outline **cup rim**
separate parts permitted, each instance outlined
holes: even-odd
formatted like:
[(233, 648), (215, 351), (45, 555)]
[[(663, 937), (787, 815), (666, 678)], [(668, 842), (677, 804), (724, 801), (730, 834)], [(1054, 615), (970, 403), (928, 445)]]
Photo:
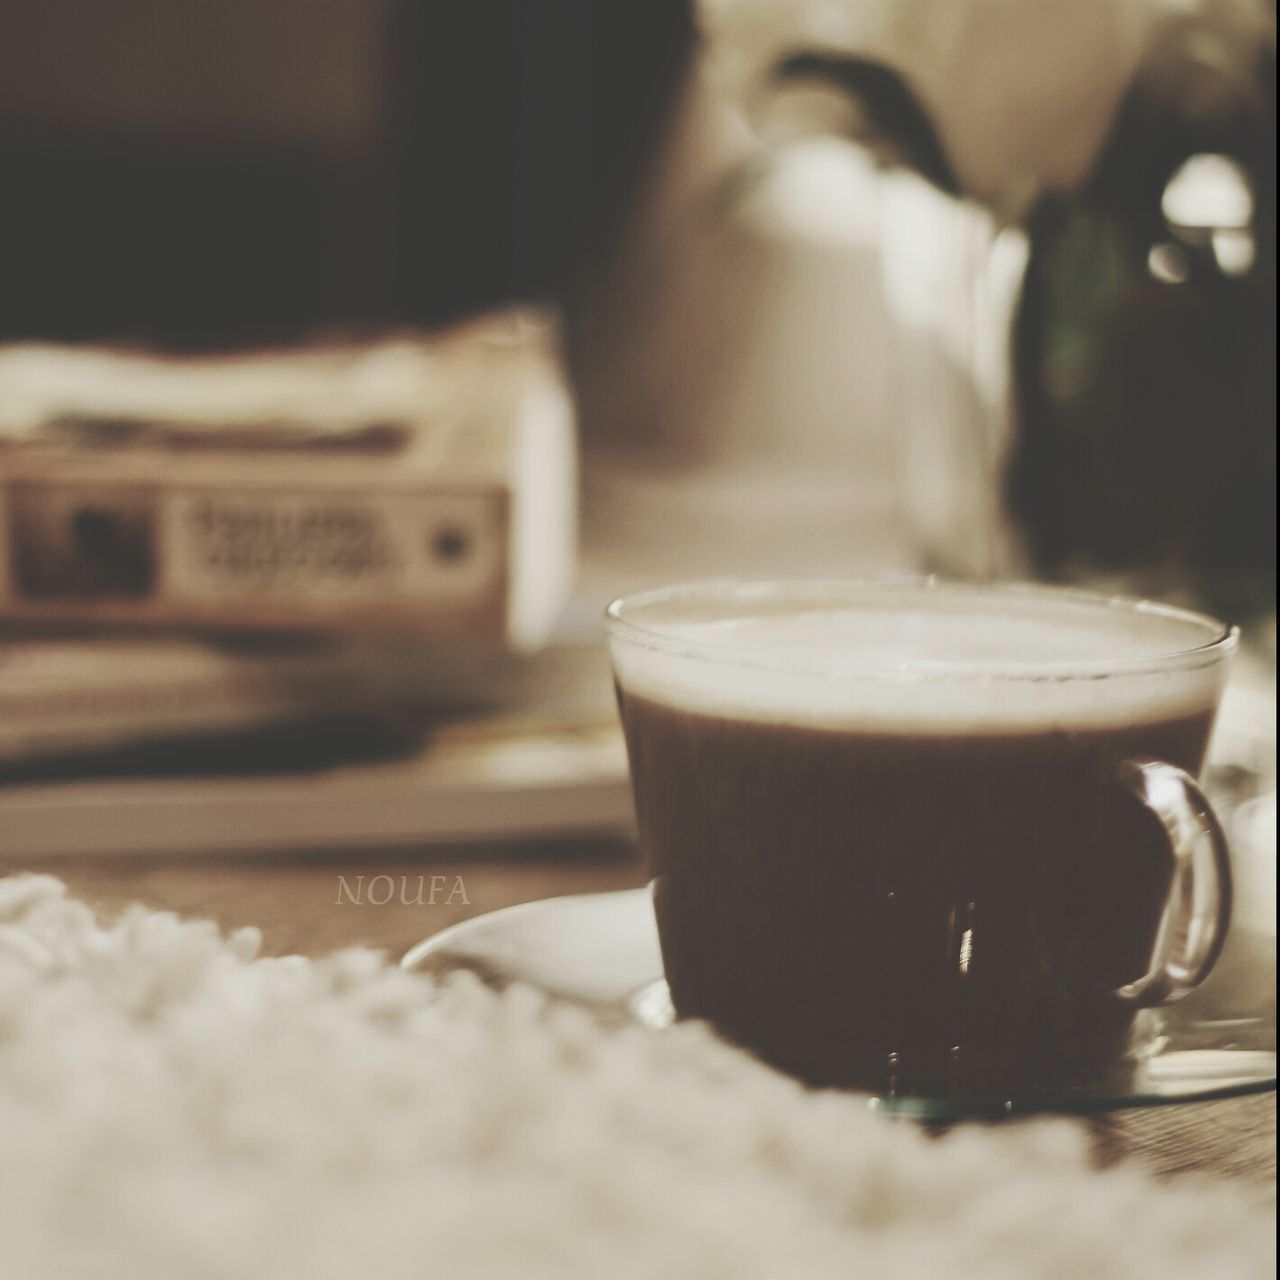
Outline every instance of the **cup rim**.
[[(606, 608), (604, 618), (609, 638), (678, 657), (757, 669), (819, 674), (829, 677), (911, 681), (968, 679), (992, 681), (1089, 680), (1207, 668), (1225, 660), (1237, 649), (1239, 629), (1202, 612), (1129, 595), (1105, 593), (1084, 588), (1017, 581), (968, 581), (935, 575), (885, 574), (843, 577), (783, 578), (719, 577), (681, 582), (617, 597)], [(1098, 659), (1019, 662), (931, 660), (889, 667), (859, 661), (857, 653), (835, 662), (807, 663), (788, 653), (780, 657), (736, 649), (727, 643), (693, 639), (636, 622), (626, 614), (640, 607), (683, 597), (741, 597), (745, 600), (778, 595), (865, 590), (870, 588), (907, 596), (935, 592), (986, 599), (1057, 600), (1106, 611), (1158, 617), (1202, 628), (1208, 637), (1202, 644), (1162, 652)]]

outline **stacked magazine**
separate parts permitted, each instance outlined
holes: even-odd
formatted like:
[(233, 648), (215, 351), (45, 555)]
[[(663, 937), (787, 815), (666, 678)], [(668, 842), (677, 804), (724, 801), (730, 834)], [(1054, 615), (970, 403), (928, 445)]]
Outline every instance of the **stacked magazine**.
[(573, 418), (550, 324), (524, 312), (502, 312), (436, 335), (325, 343), (277, 352), (188, 356), (28, 344), (0, 348), (0, 619), (160, 628), (313, 630), (400, 629), (421, 634), (494, 637), (527, 649), (545, 642), (570, 587), (576, 546), (576, 484)]
[(193, 356), (27, 344), (0, 348), (0, 854), (260, 849), (625, 829), (631, 821), (623, 755), (599, 633), (575, 635), (563, 625), (576, 554), (576, 451), (571, 407), (548, 318), (509, 310), (436, 334), (324, 343), (285, 352)]

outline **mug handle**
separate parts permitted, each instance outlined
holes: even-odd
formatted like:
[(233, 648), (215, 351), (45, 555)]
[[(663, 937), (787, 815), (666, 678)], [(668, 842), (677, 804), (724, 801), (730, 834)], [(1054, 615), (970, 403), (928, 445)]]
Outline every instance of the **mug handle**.
[(1221, 952), (1231, 915), (1232, 885), (1228, 847), (1220, 822), (1195, 779), (1177, 766), (1158, 760), (1137, 758), (1124, 761), (1119, 768), (1119, 781), (1161, 822), (1175, 866), (1169, 896), (1156, 936), (1152, 965), (1146, 974), (1114, 992), (1120, 1000), (1141, 1007), (1173, 1003), (1190, 993), (1208, 976)]

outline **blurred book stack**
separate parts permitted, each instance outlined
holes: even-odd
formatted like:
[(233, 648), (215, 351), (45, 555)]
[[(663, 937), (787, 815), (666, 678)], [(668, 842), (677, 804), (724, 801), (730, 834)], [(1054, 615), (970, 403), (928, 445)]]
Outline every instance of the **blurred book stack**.
[(260, 848), (494, 837), (625, 826), (630, 818), (621, 746), (608, 704), (608, 677), (596, 637), (565, 640), (561, 621), (573, 580), (576, 543), (576, 444), (571, 403), (560, 370), (553, 324), (533, 313), (502, 311), (450, 331), (244, 355), (189, 356), (30, 344), (0, 347), (0, 853)]
[(185, 357), (24, 344), (0, 350), (0, 618), (79, 623), (285, 629), (393, 627), (434, 634), (502, 636), (516, 647), (534, 647), (546, 639), (569, 589), (574, 555), (574, 445), (570, 407), (546, 324), (506, 312), (429, 339), (398, 339), (287, 352)]
[(348, 716), (374, 711), (380, 701), (343, 653), (326, 644), (296, 643), (280, 646), (254, 640), (225, 642), (177, 636), (21, 634), (0, 632), (0, 780), (72, 770), (90, 768), (95, 759), (160, 743), (171, 754), (176, 741), (249, 734), (297, 723), (344, 722)]

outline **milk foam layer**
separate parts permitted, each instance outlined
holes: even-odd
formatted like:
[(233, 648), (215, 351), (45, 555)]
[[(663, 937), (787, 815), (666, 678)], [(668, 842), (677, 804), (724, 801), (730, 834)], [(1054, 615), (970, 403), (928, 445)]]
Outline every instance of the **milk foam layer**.
[(800, 602), (765, 604), (751, 610), (679, 599), (638, 609), (633, 620), (643, 633), (620, 631), (611, 640), (615, 671), (624, 690), (679, 708), (735, 718), (836, 728), (907, 732), (977, 732), (1013, 728), (1078, 728), (1141, 722), (1210, 710), (1221, 694), (1230, 646), (1194, 655), (1219, 635), (1210, 620), (1173, 612), (1151, 612), (1035, 593), (1024, 601), (960, 593), (923, 593), (923, 607), (868, 602), (855, 607), (803, 607)]

